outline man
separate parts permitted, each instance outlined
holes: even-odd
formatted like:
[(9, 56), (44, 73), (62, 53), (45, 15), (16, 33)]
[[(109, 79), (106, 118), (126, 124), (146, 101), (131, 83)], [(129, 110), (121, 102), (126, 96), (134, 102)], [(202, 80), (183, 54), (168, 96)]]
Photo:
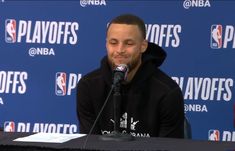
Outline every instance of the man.
[[(94, 71), (86, 75), (79, 81), (77, 89), (77, 113), (80, 124), (80, 133), (89, 133), (92, 126), (107, 97), (112, 85), (113, 71), (119, 64), (125, 64), (130, 68), (127, 76), (127, 80), (121, 84), (121, 96), (122, 96), (120, 113), (120, 131), (124, 133), (129, 133), (134, 136), (149, 137), (167, 137), (182, 138), (184, 134), (184, 129), (183, 125), (184, 121), (184, 104), (181, 90), (175, 82), (158, 68), (163, 62), (166, 56), (165, 51), (155, 44), (149, 43), (145, 40), (146, 33), (145, 24), (139, 17), (129, 14), (124, 14), (113, 19), (108, 26), (106, 42), (107, 54), (101, 61), (101, 67)], [(94, 134), (105, 134), (113, 132), (114, 122), (113, 97), (110, 97), (91, 133)]]

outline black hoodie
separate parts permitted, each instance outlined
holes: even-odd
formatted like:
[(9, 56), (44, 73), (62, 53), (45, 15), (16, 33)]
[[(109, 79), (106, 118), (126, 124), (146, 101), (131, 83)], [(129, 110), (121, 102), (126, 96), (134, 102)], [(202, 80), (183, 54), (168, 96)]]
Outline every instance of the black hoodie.
[[(183, 138), (184, 132), (183, 121), (184, 123), (184, 105), (182, 93), (178, 85), (168, 76), (158, 68), (162, 64), (166, 57), (166, 54), (164, 50), (155, 44), (149, 43), (147, 49), (142, 56), (142, 63), (135, 75), (130, 83), (121, 86), (122, 99), (120, 103), (120, 131), (124, 133), (129, 133), (134, 136), (147, 137), (166, 137)], [(77, 88), (77, 113), (79, 121), (80, 133), (88, 133), (92, 126), (111, 88), (112, 82), (112, 71), (107, 60), (107, 55), (101, 60), (101, 67), (85, 75), (79, 82)], [(113, 114), (113, 96), (111, 95), (105, 107), (96, 124), (92, 134), (103, 134), (112, 133), (114, 125)]]

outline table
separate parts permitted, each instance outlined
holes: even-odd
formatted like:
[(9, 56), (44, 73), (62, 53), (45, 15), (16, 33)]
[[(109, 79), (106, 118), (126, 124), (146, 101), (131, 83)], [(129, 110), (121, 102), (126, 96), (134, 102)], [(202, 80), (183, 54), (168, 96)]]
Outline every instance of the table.
[(104, 141), (100, 140), (98, 135), (90, 135), (85, 148), (83, 148), (84, 142), (86, 137), (77, 138), (64, 143), (39, 143), (19, 142), (11, 141), (20, 137), (31, 135), (33, 133), (22, 133), (0, 132), (0, 151), (58, 151), (69, 151), (92, 150), (126, 150), (124, 151), (133, 150), (146, 150), (151, 151), (149, 150), (162, 151), (235, 151), (235, 142), (218, 142), (210, 141), (190, 140), (184, 139), (162, 138), (137, 138), (132, 141)]

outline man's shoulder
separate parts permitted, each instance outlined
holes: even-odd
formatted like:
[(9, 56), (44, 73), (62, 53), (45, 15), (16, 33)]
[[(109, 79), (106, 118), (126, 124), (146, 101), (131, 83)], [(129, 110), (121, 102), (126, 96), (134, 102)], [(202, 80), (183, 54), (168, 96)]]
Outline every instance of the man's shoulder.
[(153, 77), (154, 81), (161, 85), (167, 89), (172, 89), (179, 88), (178, 84), (167, 74), (166, 73), (159, 69), (157, 69)]
[(91, 71), (84, 75), (82, 79), (85, 80), (96, 80), (102, 77), (101, 70), (102, 69), (98, 68), (96, 69)]

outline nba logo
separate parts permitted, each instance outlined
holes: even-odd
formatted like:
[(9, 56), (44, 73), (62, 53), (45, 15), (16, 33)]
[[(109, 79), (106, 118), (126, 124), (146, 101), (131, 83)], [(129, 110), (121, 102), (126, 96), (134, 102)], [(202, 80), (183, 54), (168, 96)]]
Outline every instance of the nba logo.
[(220, 139), (220, 132), (217, 130), (209, 130), (208, 135), (208, 140), (215, 141), (219, 141)]
[(218, 49), (222, 47), (222, 25), (212, 25), (211, 28), (211, 41), (210, 45), (212, 49)]
[(16, 41), (16, 20), (12, 19), (6, 19), (5, 22), (5, 41), (8, 43), (15, 43)]
[(4, 122), (4, 132), (15, 132), (15, 123), (12, 121), (8, 121)]
[(67, 95), (66, 94), (66, 73), (62, 72), (57, 72), (56, 74), (56, 78), (55, 91), (56, 95), (61, 96)]

